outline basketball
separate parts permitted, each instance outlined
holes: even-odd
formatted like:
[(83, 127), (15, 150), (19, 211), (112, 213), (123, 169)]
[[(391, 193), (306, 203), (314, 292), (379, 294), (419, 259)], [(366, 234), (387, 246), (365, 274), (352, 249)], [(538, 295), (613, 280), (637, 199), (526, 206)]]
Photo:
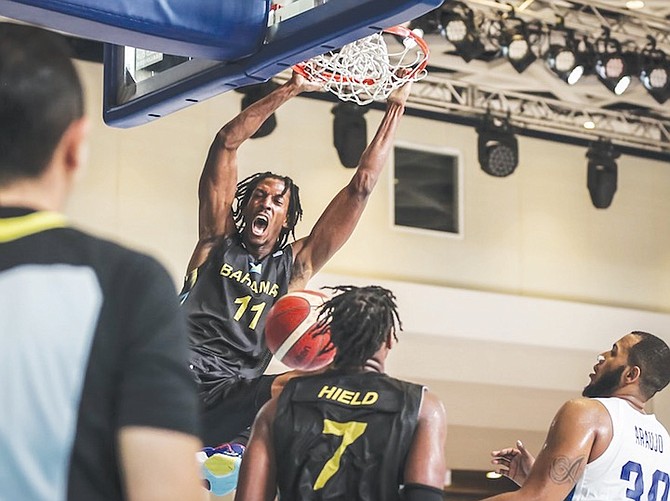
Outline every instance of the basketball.
[(335, 349), (322, 353), (330, 344), (330, 336), (328, 331), (315, 335), (317, 321), (321, 306), (329, 299), (328, 295), (319, 291), (303, 290), (288, 293), (280, 298), (273, 306), (268, 313), (265, 326), (265, 333), (267, 346), (277, 359), (292, 369), (307, 370), (317, 370), (331, 363), (335, 355)]

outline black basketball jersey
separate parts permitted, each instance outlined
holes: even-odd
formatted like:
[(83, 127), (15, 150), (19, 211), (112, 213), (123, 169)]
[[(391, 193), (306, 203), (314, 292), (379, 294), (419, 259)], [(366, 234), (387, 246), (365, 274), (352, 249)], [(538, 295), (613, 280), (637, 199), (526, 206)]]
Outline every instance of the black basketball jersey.
[(376, 372), (348, 372), (330, 371), (320, 375), (297, 378), (290, 381), (280, 395), (273, 427), (273, 436), (277, 466), (277, 482), (281, 501), (297, 500), (360, 501), (392, 501), (400, 499), (399, 486), (403, 484), (405, 462), (417, 424), (423, 390), (422, 386), (398, 380)]
[(196, 435), (198, 404), (193, 380), (187, 368), (188, 352), (183, 319), (178, 308), (173, 283), (166, 271), (153, 259), (68, 227), (64, 217), (56, 213), (17, 208), (0, 207), (0, 376), (0, 500), (119, 501), (125, 499), (117, 438), (120, 428), (138, 426), (170, 430)]
[(205, 263), (192, 272), (182, 293), (182, 306), (187, 316), (192, 353), (192, 367), (200, 384), (201, 397), (205, 403), (216, 401), (228, 384), (240, 378), (253, 379), (262, 375), (271, 358), (263, 334), (267, 313), (276, 300), (287, 292), (292, 268), (292, 248), (287, 246), (256, 262), (244, 247), (238, 234), (236, 234), (225, 239), (220, 247), (213, 250)]

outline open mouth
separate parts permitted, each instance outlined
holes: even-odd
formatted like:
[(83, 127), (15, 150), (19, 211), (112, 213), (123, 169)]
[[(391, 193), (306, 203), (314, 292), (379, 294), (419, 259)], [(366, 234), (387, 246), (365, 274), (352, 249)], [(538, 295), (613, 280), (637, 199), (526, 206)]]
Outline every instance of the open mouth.
[(259, 236), (263, 234), (267, 228), (269, 223), (269, 219), (265, 215), (259, 214), (254, 219), (252, 222), (252, 227), (251, 227), (253, 235)]

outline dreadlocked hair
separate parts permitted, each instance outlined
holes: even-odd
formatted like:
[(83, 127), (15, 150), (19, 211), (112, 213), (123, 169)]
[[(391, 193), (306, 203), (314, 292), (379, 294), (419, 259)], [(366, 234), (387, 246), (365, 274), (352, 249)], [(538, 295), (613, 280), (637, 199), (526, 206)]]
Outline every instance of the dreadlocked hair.
[(290, 234), (295, 241), (295, 236), (294, 229), (297, 223), (302, 217), (303, 213), (300, 201), (299, 188), (290, 177), (278, 175), (268, 171), (254, 174), (244, 179), (238, 183), (232, 210), (233, 217), (239, 233), (243, 231), (245, 224), (243, 213), (250, 200), (252, 194), (259, 183), (265, 179), (272, 178), (283, 181), (285, 188), (281, 195), (283, 195), (289, 192), (289, 204), (287, 214), (287, 227), (282, 228), (275, 248), (280, 248), (285, 245)]
[(397, 341), (396, 331), (402, 330), (402, 325), (398, 314), (395, 295), (390, 291), (378, 286), (357, 287), (349, 286), (326, 287), (337, 294), (324, 304), (321, 308), (317, 325), (317, 332), (330, 331), (331, 342), (336, 352), (334, 363), (336, 367), (360, 367), (380, 349), (390, 334)]

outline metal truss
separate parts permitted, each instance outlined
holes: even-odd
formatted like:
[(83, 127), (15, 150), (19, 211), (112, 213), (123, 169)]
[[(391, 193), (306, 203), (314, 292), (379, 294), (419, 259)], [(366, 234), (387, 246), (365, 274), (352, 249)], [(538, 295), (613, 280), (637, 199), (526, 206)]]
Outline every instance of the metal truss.
[(615, 111), (575, 104), (525, 93), (515, 92), (466, 84), (438, 76), (430, 75), (415, 84), (407, 103), (408, 107), (448, 115), (459, 115), (465, 117), (478, 117), (489, 113), (495, 117), (506, 118), (518, 129), (526, 129), (571, 138), (593, 141), (601, 139), (609, 140), (618, 145), (662, 155), (670, 155), (670, 119), (638, 115), (628, 111)]
[(670, 20), (664, 17), (616, 7), (597, 0), (556, 1), (548, 0), (528, 0), (503, 3), (492, 0), (465, 0), (475, 11), (486, 12), (488, 18), (496, 17), (496, 13), (510, 13), (513, 8), (516, 16), (539, 21), (547, 25), (556, 25), (560, 19), (567, 28), (571, 28), (580, 34), (596, 37), (602, 34), (605, 29), (622, 43), (633, 43), (639, 47), (646, 46), (649, 35), (656, 40), (657, 47), (666, 50), (670, 49)]
[[(606, 140), (627, 149), (629, 154), (670, 160), (670, 118), (649, 116), (626, 111), (615, 111), (568, 102), (525, 93), (485, 87), (458, 81), (434, 73), (413, 84), (412, 91), (407, 101), (407, 108), (427, 112), (434, 117), (444, 116), (446, 122), (457, 116), (462, 123), (476, 123), (487, 114), (494, 117), (507, 119), (520, 133), (541, 132), (565, 142), (586, 142)], [(273, 80), (283, 84), (291, 76), (288, 71), (275, 76)], [(309, 93), (305, 97), (320, 98)]]

